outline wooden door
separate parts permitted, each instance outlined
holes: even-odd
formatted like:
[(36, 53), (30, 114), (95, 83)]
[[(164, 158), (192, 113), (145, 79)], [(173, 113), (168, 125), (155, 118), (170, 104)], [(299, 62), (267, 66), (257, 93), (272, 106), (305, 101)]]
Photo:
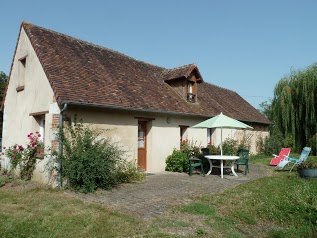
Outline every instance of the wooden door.
[(146, 145), (147, 147), (146, 138), (147, 129), (146, 126), (146, 121), (139, 121), (138, 124), (138, 165), (140, 169), (145, 170), (146, 170), (146, 152), (147, 154)]

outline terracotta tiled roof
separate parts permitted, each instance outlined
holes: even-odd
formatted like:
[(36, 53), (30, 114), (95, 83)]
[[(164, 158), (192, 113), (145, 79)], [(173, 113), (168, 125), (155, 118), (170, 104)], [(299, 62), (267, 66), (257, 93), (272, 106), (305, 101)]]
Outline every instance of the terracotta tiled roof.
[(171, 79), (190, 75), (193, 70), (197, 70), (200, 77), (198, 67), (193, 64), (173, 69), (169, 69), (142, 62), (107, 48), (96, 45), (62, 34), (23, 22), (22, 26), (30, 40), (33, 47), (36, 52), (51, 85), (58, 103), (62, 104), (66, 102), (79, 102), (87, 104), (110, 106), (124, 108), (131, 108), (139, 110), (148, 110), (169, 113), (178, 113), (211, 116), (217, 115), (221, 112), (229, 116), (245, 121), (264, 123), (271, 123), (235, 92), (205, 82), (198, 84), (198, 103), (189, 103), (183, 98), (171, 87), (164, 81)]
[(193, 70), (196, 70), (198, 74), (200, 80), (198, 81), (202, 81), (202, 77), (199, 72), (198, 67), (194, 64), (188, 64), (190, 65), (186, 65), (171, 69), (167, 69), (163, 71), (162, 76), (163, 80), (166, 81), (183, 77), (189, 77)]

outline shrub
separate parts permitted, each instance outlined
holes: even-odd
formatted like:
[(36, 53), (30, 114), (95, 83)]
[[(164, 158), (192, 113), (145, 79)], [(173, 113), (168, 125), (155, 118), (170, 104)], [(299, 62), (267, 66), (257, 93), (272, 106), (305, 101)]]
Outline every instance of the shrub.
[(237, 149), (237, 144), (238, 144), (236, 140), (228, 138), (227, 139), (226, 138), (222, 144), (222, 148), (224, 156), (225, 155), (236, 155), (237, 153), (238, 147)]
[(121, 166), (119, 170), (118, 171), (117, 178), (120, 183), (130, 183), (136, 181), (141, 181), (144, 179), (145, 175), (144, 173), (140, 173), (137, 167), (137, 166), (134, 165), (136, 164), (129, 161), (125, 162), (127, 163), (122, 163), (118, 166)]
[(199, 157), (201, 154), (200, 150), (201, 146), (196, 145), (197, 143), (197, 141), (193, 142), (195, 141), (190, 141), (188, 139), (184, 140), (181, 140), (180, 147), (182, 151), (189, 151), (193, 152), (190, 154), (196, 157)]
[(143, 178), (139, 173), (136, 166), (126, 161), (123, 157), (124, 153), (116, 143), (112, 143), (109, 138), (104, 138), (100, 139), (101, 131), (91, 129), (87, 127), (84, 127), (82, 123), (77, 123), (76, 118), (75, 117), (75, 122), (72, 124), (65, 128), (65, 132), (59, 134), (59, 139), (61, 140), (64, 147), (62, 161), (63, 177), (66, 178), (68, 184), (72, 189), (84, 192), (94, 192), (97, 188), (110, 189), (122, 182), (130, 182), (135, 179), (139, 180)]
[(8, 147), (9, 148), (4, 147), (5, 151), (4, 153), (7, 158), (9, 158), (11, 166), (11, 169), (15, 170), (18, 164), (21, 163), (24, 149), (22, 145), (19, 145), (15, 144), (15, 145)]
[(217, 147), (213, 145), (209, 144), (207, 147), (209, 150), (209, 154), (212, 155), (219, 155), (220, 154), (220, 150), (219, 146)]
[(281, 133), (277, 132), (273, 133), (272, 134), (270, 137), (266, 137), (265, 141), (264, 139), (264, 148), (263, 153), (268, 154), (266, 155), (271, 155), (272, 153), (277, 154), (279, 153), (280, 149), (284, 147), (284, 142), (283, 144), (284, 139)]
[(7, 158), (9, 158), (11, 166), (11, 169), (14, 170), (19, 166), (20, 173), (21, 179), (29, 180), (32, 178), (34, 169), (35, 169), (36, 163), (36, 159), (35, 155), (38, 149), (43, 148), (43, 144), (40, 139), (41, 136), (39, 132), (34, 133), (30, 132), (27, 136), (29, 140), (25, 148), (21, 145), (16, 144), (7, 148), (3, 148), (5, 149), (4, 155), (5, 154)]
[(166, 166), (165, 170), (167, 171), (176, 172), (188, 172), (189, 164), (187, 153), (179, 150), (174, 149), (172, 155), (169, 155), (166, 160)]

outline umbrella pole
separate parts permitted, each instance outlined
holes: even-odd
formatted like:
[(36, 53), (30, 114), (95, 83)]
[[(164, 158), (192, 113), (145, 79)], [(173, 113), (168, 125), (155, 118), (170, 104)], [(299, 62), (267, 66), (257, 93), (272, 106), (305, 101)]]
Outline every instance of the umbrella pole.
[(222, 150), (222, 126), (221, 128), (221, 142), (220, 143), (221, 155), (221, 157), (223, 153)]

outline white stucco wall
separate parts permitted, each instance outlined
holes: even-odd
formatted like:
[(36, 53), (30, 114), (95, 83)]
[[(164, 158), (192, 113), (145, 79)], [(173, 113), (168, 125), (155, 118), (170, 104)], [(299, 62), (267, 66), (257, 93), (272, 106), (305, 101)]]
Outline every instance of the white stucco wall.
[[(103, 130), (103, 136), (110, 138), (114, 142), (118, 143), (126, 153), (126, 158), (130, 161), (137, 161), (138, 153), (137, 135), (138, 129), (138, 118), (146, 118), (155, 119), (147, 121), (147, 172), (159, 172), (165, 170), (165, 160), (172, 152), (174, 148), (180, 149), (180, 125), (185, 126), (183, 125), (189, 126), (187, 133), (187, 137), (190, 142), (200, 147), (207, 147), (207, 129), (195, 128), (190, 128), (194, 125), (202, 121), (203, 120), (196, 117), (186, 117), (165, 115), (156, 113), (128, 112), (106, 109), (76, 108), (70, 106), (66, 113), (66, 114), (72, 118), (76, 114), (78, 119), (82, 119), (84, 124), (93, 128), (99, 128)], [(226, 137), (226, 133), (232, 137), (235, 136), (235, 130), (228, 130), (224, 129), (224, 140)], [(215, 132), (219, 132), (219, 136), (215, 136), (215, 141), (218, 145), (220, 142), (220, 130), (216, 130)]]
[[(112, 142), (117, 142), (126, 153), (126, 160), (137, 162), (138, 154), (138, 145), (137, 141), (138, 127), (138, 118), (147, 118), (152, 119), (147, 122), (147, 172), (153, 173), (165, 170), (165, 160), (172, 152), (174, 148), (180, 149), (180, 125), (185, 126), (189, 126), (187, 133), (187, 139), (196, 146), (203, 147), (207, 147), (207, 129), (195, 128), (190, 128), (194, 125), (202, 121), (202, 119), (195, 117), (186, 117), (166, 115), (155, 113), (148, 113), (102, 109), (94, 109), (86, 107), (77, 108), (70, 106), (67, 111), (66, 114), (72, 118), (76, 113), (78, 121), (80, 118), (85, 125), (94, 128), (101, 128), (104, 132), (101, 136), (111, 138)], [(256, 131), (247, 131), (232, 129), (223, 129), (223, 140), (230, 138), (241, 141), (243, 133), (260, 133)], [(217, 147), (220, 143), (220, 129), (216, 129), (212, 135), (212, 140)], [(251, 152), (255, 154), (255, 140), (251, 147)]]
[[(2, 139), (3, 137), (3, 147), (8, 147), (18, 143), (25, 146), (28, 141), (27, 135), (31, 132), (39, 131), (39, 126), (34, 118), (30, 113), (34, 113), (48, 111), (45, 115), (45, 129), (46, 133), (44, 138), (45, 146), (50, 146), (50, 127), (52, 123), (52, 116), (49, 111), (52, 111), (50, 108), (55, 108), (54, 113), (59, 113), (59, 108), (56, 109), (56, 104), (53, 99), (53, 92), (37, 56), (27, 36), (22, 28), (19, 39), (11, 73), (7, 92), (4, 105), (4, 122)], [(17, 92), (16, 89), (19, 85), (19, 59), (26, 56), (24, 91)], [(44, 169), (45, 160), (39, 161), (38, 169), (37, 169), (34, 175), (34, 179), (43, 181), (47, 176), (43, 173)]]

